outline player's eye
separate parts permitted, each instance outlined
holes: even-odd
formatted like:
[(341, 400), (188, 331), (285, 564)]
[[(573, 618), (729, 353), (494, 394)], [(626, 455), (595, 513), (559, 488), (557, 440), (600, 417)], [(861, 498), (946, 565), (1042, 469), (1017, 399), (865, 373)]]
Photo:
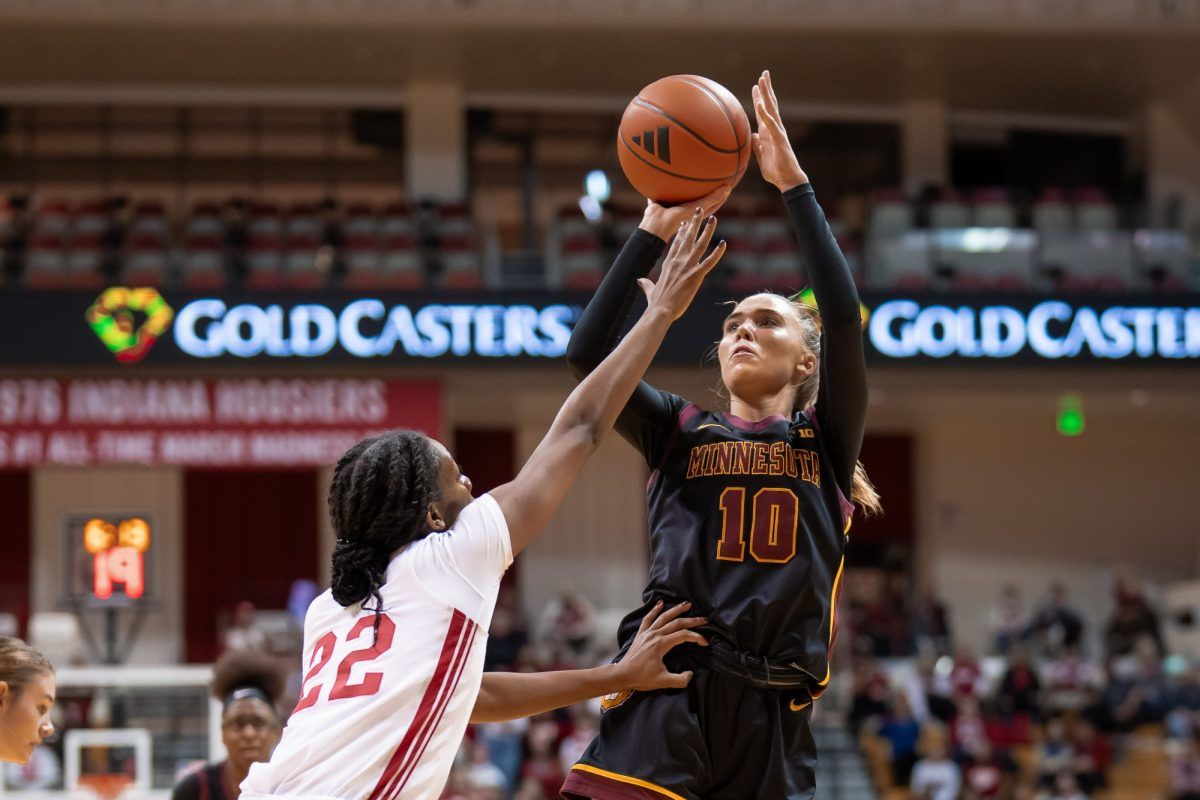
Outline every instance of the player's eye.
[(731, 333), (737, 329), (738, 323), (734, 321), (728, 321), (725, 326), (725, 333)]

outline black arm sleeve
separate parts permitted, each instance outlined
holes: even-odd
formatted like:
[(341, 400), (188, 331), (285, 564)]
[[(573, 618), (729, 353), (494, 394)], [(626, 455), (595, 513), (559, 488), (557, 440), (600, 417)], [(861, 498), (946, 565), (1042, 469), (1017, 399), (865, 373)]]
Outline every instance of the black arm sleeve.
[(784, 198), (822, 321), (822, 352), (820, 360), (820, 378), (816, 410), (822, 435), (828, 446), (839, 485), (848, 498), (864, 434), (867, 404), (867, 384), (858, 295), (850, 270), (817, 202), (811, 184), (803, 184), (785, 192)]
[[(567, 362), (578, 381), (587, 375), (617, 346), (635, 301), (642, 295), (637, 280), (649, 274), (665, 248), (665, 243), (652, 234), (638, 228), (625, 244), (577, 322), (566, 351)], [(616, 421), (615, 427), (624, 438), (641, 451), (651, 465), (655, 466), (682, 404), (677, 396), (658, 390), (642, 380)]]

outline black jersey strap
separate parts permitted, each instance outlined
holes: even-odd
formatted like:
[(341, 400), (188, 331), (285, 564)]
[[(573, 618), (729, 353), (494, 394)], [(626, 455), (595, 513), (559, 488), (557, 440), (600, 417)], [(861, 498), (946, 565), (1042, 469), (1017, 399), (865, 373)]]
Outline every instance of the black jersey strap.
[(760, 688), (781, 689), (809, 689), (817, 684), (818, 680), (794, 664), (770, 660), (758, 655), (736, 649), (724, 640), (717, 637), (710, 637), (710, 646), (699, 652), (708, 654), (708, 665), (714, 670), (749, 683)]

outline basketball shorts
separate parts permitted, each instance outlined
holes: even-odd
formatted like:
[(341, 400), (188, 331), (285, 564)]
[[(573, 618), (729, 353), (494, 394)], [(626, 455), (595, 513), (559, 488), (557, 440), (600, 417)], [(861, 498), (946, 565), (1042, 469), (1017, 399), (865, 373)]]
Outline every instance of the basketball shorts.
[(693, 669), (694, 677), (685, 689), (622, 693), (605, 698), (599, 733), (566, 778), (561, 795), (568, 800), (715, 800), (812, 800), (815, 790), (816, 750), (810, 727), (813, 700), (806, 690), (761, 688), (725, 672), (719, 672), (690, 660), (676, 664), (677, 656), (667, 658), (672, 670)]

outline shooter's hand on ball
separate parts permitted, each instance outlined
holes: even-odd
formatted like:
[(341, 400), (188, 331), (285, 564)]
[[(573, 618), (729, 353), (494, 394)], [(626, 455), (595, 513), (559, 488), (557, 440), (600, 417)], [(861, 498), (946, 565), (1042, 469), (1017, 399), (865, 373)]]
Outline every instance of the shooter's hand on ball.
[(648, 199), (645, 211), (639, 228), (656, 236), (664, 241), (669, 241), (678, 231), (680, 227), (694, 212), (698, 206), (703, 217), (710, 217), (718, 211), (730, 195), (733, 186), (723, 185), (707, 195), (693, 202), (670, 206), (664, 206)]
[(757, 131), (752, 134), (751, 148), (755, 155), (763, 178), (783, 192), (808, 182), (808, 178), (800, 166), (791, 145), (781, 119), (777, 99), (772, 86), (769, 71), (764, 71), (752, 91)]
[(659, 308), (668, 313), (672, 321), (678, 319), (688, 308), (705, 277), (716, 265), (726, 250), (726, 244), (723, 240), (705, 257), (716, 227), (716, 217), (702, 217), (702, 209), (696, 208), (691, 216), (681, 223), (665, 257), (658, 280), (654, 282), (647, 278), (639, 278), (638, 283), (646, 297), (648, 305), (647, 313)]

